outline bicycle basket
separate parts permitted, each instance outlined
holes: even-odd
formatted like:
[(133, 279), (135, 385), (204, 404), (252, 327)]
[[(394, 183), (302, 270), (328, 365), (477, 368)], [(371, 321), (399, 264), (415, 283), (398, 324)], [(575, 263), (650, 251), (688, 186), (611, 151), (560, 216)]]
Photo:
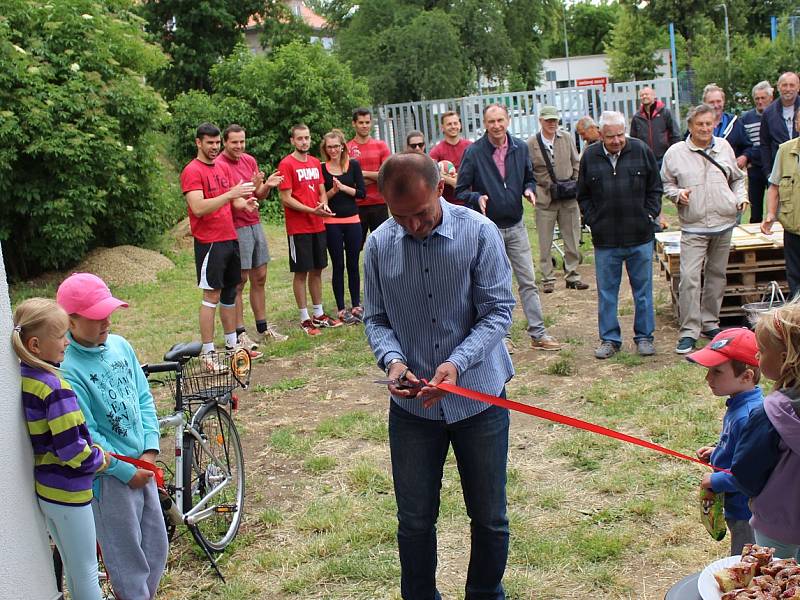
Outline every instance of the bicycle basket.
[(240, 348), (233, 350), (226, 350), (195, 357), (186, 362), (183, 368), (182, 388), (183, 400), (188, 403), (226, 400), (237, 386), (245, 388), (249, 385), (251, 366), (251, 359), (247, 350)]

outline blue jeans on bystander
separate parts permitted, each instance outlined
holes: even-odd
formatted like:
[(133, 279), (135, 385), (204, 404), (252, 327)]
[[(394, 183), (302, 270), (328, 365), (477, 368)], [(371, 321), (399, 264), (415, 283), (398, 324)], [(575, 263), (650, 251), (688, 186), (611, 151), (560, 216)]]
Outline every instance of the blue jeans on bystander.
[(391, 401), (389, 417), (389, 435), (394, 485), (398, 511), (398, 543), (401, 568), (401, 594), (405, 600), (441, 600), (435, 581), (437, 562), (436, 523), (439, 511), (441, 482), (448, 448), (452, 444), (457, 463), (467, 512), (471, 520), (471, 551), (465, 590), (465, 600), (504, 600), (502, 581), (508, 555), (509, 531), (506, 510), (506, 472), (508, 447), (509, 415), (506, 409), (493, 406), (467, 419), (449, 424), (442, 420), (429, 420), (410, 414)]
[(623, 263), (627, 271), (635, 306), (634, 319), (634, 341), (648, 340), (652, 341), (655, 327), (652, 275), (653, 242), (648, 242), (637, 246), (608, 248), (598, 248), (594, 249), (598, 292), (598, 320), (600, 341), (608, 341), (620, 347), (622, 338), (618, 315), (618, 299)]

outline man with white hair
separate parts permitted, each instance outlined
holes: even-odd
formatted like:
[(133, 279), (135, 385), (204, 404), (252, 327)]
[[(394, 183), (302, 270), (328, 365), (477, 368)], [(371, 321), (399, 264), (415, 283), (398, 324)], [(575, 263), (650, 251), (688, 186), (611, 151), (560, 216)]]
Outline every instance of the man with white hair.
[(742, 114), (740, 120), (753, 146), (747, 168), (748, 184), (748, 196), (751, 206), (750, 219), (751, 223), (761, 222), (763, 214), (764, 195), (768, 184), (766, 176), (763, 172), (760, 147), (760, 131), (763, 112), (773, 100), (773, 89), (769, 82), (765, 80), (756, 84), (752, 90), (752, 96), (754, 108)]
[(601, 344), (595, 351), (595, 358), (606, 360), (621, 349), (622, 339), (618, 315), (618, 299), (623, 263), (626, 268), (635, 304), (634, 319), (634, 339), (639, 355), (648, 356), (655, 354), (653, 339), (655, 323), (652, 283), (652, 260), (655, 220), (661, 212), (662, 186), (654, 153), (643, 141), (625, 136), (626, 119), (620, 112), (608, 111), (602, 113), (600, 122), (601, 142), (585, 148), (580, 164), (578, 180), (578, 200), (586, 223), (590, 226), (594, 245), (598, 296), (598, 322)]
[(779, 77), (777, 85), (780, 97), (770, 104), (764, 111), (760, 133), (760, 144), (762, 168), (765, 177), (769, 178), (779, 146), (784, 142), (798, 137), (797, 129), (794, 121), (795, 113), (800, 107), (800, 76), (793, 72), (785, 72)]
[(600, 134), (598, 126), (591, 116), (585, 116), (578, 120), (575, 126), (575, 130), (578, 135), (586, 145), (593, 143), (599, 139), (600, 139)]

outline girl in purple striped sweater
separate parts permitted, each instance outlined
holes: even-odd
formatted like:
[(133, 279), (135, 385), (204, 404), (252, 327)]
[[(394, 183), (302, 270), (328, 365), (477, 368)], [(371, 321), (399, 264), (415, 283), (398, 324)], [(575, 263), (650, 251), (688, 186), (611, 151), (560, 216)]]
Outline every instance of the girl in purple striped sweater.
[(15, 312), (12, 345), (21, 363), (22, 402), (34, 456), (34, 475), (37, 498), (51, 536), (58, 548), (64, 563), (68, 588), (74, 600), (101, 600), (97, 569), (95, 527), (91, 506), (93, 477), (107, 465), (108, 458), (102, 449), (93, 443), (75, 395), (70, 386), (59, 374), (58, 366), (69, 343), (66, 337), (68, 317), (65, 311), (52, 300), (33, 298), (20, 303)]

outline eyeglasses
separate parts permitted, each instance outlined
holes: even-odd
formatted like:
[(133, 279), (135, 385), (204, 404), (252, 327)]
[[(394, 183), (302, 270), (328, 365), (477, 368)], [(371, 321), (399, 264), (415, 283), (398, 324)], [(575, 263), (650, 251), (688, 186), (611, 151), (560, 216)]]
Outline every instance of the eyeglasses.
[(421, 143), (410, 143), (408, 144), (410, 148), (415, 149), (415, 148), (422, 149), (425, 147), (425, 143), (423, 142), (419, 142)]
[(341, 149), (342, 147), (342, 145), (338, 144), (336, 145), (328, 145), (324, 147), (328, 150), (334, 150)]

